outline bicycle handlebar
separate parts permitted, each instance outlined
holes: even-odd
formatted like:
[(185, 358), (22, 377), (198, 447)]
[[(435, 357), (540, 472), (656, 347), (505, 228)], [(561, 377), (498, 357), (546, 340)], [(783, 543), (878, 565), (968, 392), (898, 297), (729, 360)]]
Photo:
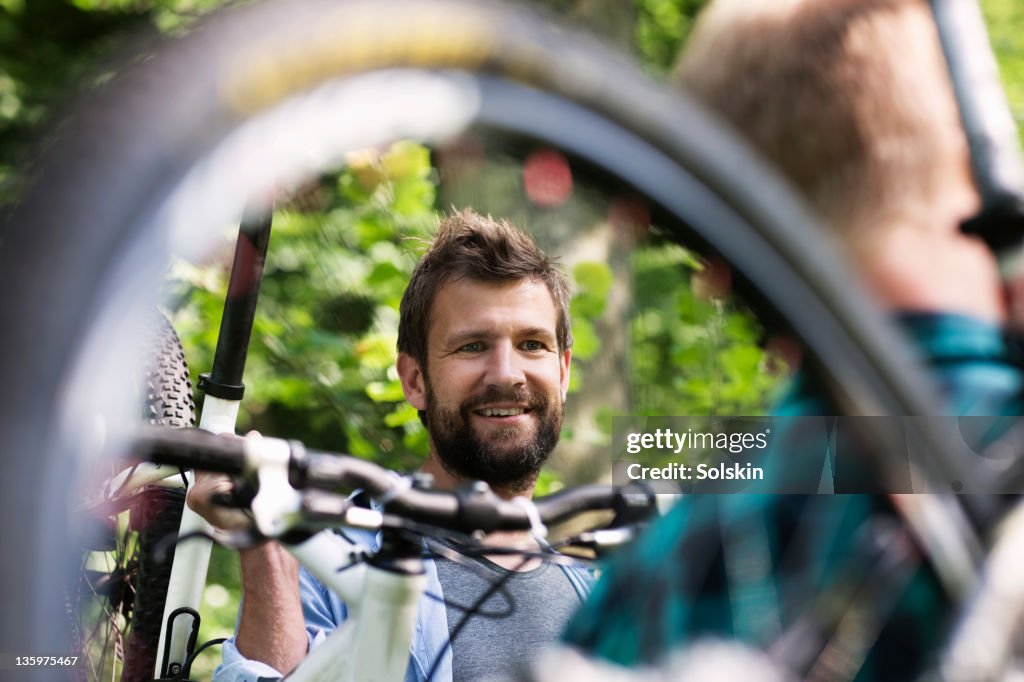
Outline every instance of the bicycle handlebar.
[(171, 429), (157, 425), (140, 426), (134, 441), (136, 458), (185, 469), (193, 469), (241, 476), (247, 470), (246, 443), (245, 439), (219, 436), (199, 429)]
[[(648, 489), (638, 486), (617, 487), (595, 485), (570, 488), (535, 500), (532, 507), (500, 498), (485, 484), (476, 481), (453, 492), (418, 489), (390, 470), (350, 455), (306, 450), (300, 442), (289, 440), (290, 456), (288, 466), (289, 483), (296, 489), (310, 489), (335, 493), (360, 489), (385, 502), (389, 514), (462, 532), (529, 529), (537, 523), (554, 524), (586, 511), (605, 510), (635, 516), (654, 512), (656, 505), (655, 495)], [(156, 426), (147, 426), (140, 429), (134, 445), (144, 458), (155, 463), (236, 475), (248, 475), (259, 466), (259, 441), (219, 436), (194, 429), (169, 429)], [(534, 508), (537, 516), (530, 518)]]

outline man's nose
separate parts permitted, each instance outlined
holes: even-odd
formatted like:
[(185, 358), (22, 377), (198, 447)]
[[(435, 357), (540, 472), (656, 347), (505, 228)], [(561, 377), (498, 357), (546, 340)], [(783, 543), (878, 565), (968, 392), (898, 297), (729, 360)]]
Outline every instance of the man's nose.
[(526, 380), (522, 361), (511, 342), (495, 344), (488, 360), (486, 384), (501, 387), (513, 387), (525, 384)]

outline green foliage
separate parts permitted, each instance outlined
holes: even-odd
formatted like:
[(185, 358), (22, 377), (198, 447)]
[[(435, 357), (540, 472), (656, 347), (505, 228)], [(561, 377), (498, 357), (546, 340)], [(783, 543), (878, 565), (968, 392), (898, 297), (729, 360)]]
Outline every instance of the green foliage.
[(630, 329), (631, 377), (636, 406), (633, 413), (640, 415), (751, 415), (764, 413), (780, 387), (779, 376), (767, 372), (767, 358), (760, 345), (761, 329), (751, 314), (732, 299), (705, 299), (695, 294), (687, 279), (703, 267), (692, 253), (675, 244), (657, 242), (634, 251), (633, 264), (636, 290), (643, 293), (637, 296)]
[[(309, 445), (369, 457), (390, 468), (405, 469), (417, 465), (426, 451), (427, 438), (415, 412), (407, 406), (395, 370), (398, 308), (401, 296), (417, 259), (415, 251), (435, 226), (435, 183), (428, 150), (416, 143), (398, 142), (382, 153), (371, 152), (353, 157), (341, 174), (327, 179), (275, 213), (273, 232), (246, 369), (247, 392), (240, 417), (240, 428), (287, 434), (304, 439)], [(217, 262), (203, 267), (179, 262), (172, 272), (177, 307), (173, 317), (195, 367), (210, 367), (218, 328), (210, 321), (220, 319), (230, 261), (230, 246)]]
[[(601, 341), (594, 327), (595, 322), (605, 312), (606, 302), (613, 283), (613, 275), (608, 265), (602, 262), (581, 262), (573, 269), (572, 276), (574, 293), (570, 303), (570, 314), (574, 339), (573, 354), (577, 362), (593, 358), (600, 351)], [(575, 392), (579, 390), (581, 373), (570, 376), (571, 382), (570, 389)]]
[(109, 79), (118, 60), (114, 58), (128, 42), (137, 50), (149, 44), (145, 40), (163, 32), (182, 29), (202, 13), (225, 4), (225, 0), (0, 0), (0, 206), (14, 202), (20, 193), (26, 167), (34, 152), (33, 141), (47, 126), (54, 111), (63, 103), (96, 87)]
[(980, 0), (987, 22), (991, 43), (998, 62), (1003, 86), (1009, 100), (1022, 142), (1024, 144), (1024, 38), (1024, 5), (1018, 0)]
[(635, 34), (636, 48), (643, 64), (653, 75), (663, 75), (671, 68), (681, 47), (691, 31), (695, 17), (708, 0), (636, 0), (636, 19)]

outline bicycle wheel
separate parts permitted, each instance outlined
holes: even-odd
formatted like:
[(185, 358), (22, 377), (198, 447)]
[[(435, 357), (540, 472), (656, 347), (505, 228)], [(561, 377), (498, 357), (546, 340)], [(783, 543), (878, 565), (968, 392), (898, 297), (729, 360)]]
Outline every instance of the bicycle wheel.
[[(163, 541), (177, 532), (185, 500), (184, 488), (151, 485), (128, 491), (108, 490), (103, 499), (90, 505), (90, 511), (97, 514), (98, 532), (90, 534), (79, 580), (74, 585), (71, 597), (72, 637), (86, 664), (82, 670), (84, 680), (118, 679), (124, 682), (139, 682), (153, 678), (164, 603), (175, 550)], [(169, 320), (157, 313), (150, 321), (145, 343), (150, 350), (141, 374), (141, 418), (148, 423), (180, 428), (195, 427), (195, 409), (188, 366), (179, 338)]]
[[(5, 518), (32, 505), (26, 487), (51, 500), (66, 500), (59, 463), (122, 445), (115, 441), (85, 443), (75, 436), (87, 428), (84, 406), (102, 404), (92, 380), (116, 367), (111, 341), (131, 334), (121, 319), (145, 298), (170, 248), (187, 249), (238, 215), (245, 201), (300, 182), (342, 162), (346, 152), (392, 139), (447, 140), (472, 126), (553, 146), (648, 199), (672, 234), (723, 255), (755, 299), (788, 323), (815, 356), (839, 403), (853, 414), (934, 414), (938, 412), (904, 342), (857, 292), (802, 204), (748, 149), (691, 102), (649, 83), (635, 67), (593, 42), (520, 10), (463, 0), (352, 2), (287, 0), (231, 9), (124, 74), (68, 127), (37, 174), (35, 188), (9, 220), (0, 256), (0, 291), (32, 291), (5, 304), (12, 324), (0, 329), (8, 391), (0, 399), (5, 439), (12, 453), (41, 452), (47, 466), (14, 466), (2, 485)], [(59, 503), (29, 523), (4, 526), (4, 533), (24, 548), (24, 562), (5, 567), (5, 583), (33, 586), (13, 598), (11, 610), (32, 615), (31, 627), (4, 627), (0, 640), (24, 649), (53, 647), (53, 599), (38, 587), (61, 579), (53, 554), (52, 529), (61, 528)], [(954, 444), (912, 424), (911, 442), (931, 452), (966, 487), (983, 487)], [(956, 505), (949, 500), (948, 529), (961, 527)], [(956, 538), (958, 552), (969, 555), (969, 542)]]

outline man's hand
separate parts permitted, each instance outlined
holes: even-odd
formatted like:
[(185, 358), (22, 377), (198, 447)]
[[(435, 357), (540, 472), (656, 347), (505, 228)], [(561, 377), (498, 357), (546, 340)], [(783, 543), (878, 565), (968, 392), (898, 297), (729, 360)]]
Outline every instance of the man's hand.
[[(247, 529), (253, 526), (252, 518), (243, 510), (230, 508), (213, 502), (215, 497), (229, 495), (235, 491), (234, 481), (226, 474), (196, 471), (194, 483), (188, 491), (186, 501), (189, 507), (217, 529), (227, 531)], [(247, 438), (259, 438), (260, 434), (254, 431), (247, 434)], [(224, 432), (221, 436), (229, 438), (241, 438), (234, 434)]]
[(235, 489), (232, 479), (225, 474), (196, 471), (195, 476), (195, 482), (189, 489), (186, 500), (189, 507), (217, 529), (228, 531), (246, 529), (252, 527), (253, 522), (249, 515), (243, 510), (226, 507), (213, 502), (215, 497), (231, 494)]

